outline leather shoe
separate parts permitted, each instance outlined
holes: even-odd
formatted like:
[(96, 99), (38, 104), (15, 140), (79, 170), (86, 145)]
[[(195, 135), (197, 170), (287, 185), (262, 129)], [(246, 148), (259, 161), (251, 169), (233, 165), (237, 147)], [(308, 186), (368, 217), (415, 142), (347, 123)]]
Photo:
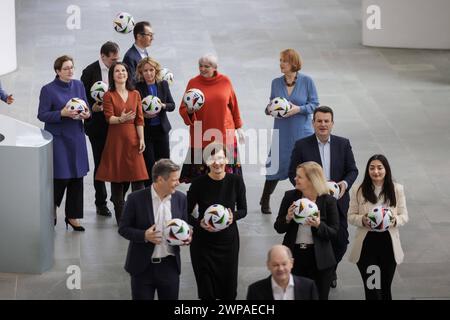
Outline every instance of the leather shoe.
[(102, 207), (97, 207), (96, 212), (99, 215), (108, 217), (112, 216), (112, 214), (110, 210), (109, 210), (107, 206), (100, 206)]
[(333, 279), (330, 285), (331, 288), (336, 288), (337, 286), (337, 279)]

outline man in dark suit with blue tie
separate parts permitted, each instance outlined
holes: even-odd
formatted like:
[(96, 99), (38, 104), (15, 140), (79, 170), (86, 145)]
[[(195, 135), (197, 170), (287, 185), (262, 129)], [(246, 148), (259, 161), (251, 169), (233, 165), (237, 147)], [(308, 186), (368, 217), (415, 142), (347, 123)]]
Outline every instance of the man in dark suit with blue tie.
[[(333, 126), (333, 111), (330, 107), (324, 106), (320, 106), (314, 110), (313, 119), (314, 134), (297, 141), (291, 155), (291, 160), (289, 170), (289, 179), (295, 185), (294, 179), (296, 174), (296, 166), (307, 161), (315, 161), (321, 165), (328, 180), (334, 181), (339, 185), (340, 189), (339, 200), (337, 201), (339, 214), (339, 230), (336, 240), (332, 242), (334, 252), (337, 263), (340, 262), (346, 251), (348, 243), (348, 230), (347, 213), (349, 206), (349, 191), (357, 177), (358, 173), (351, 145), (349, 139), (330, 134)], [(336, 287), (337, 283), (336, 273), (332, 282), (331, 287)]]
[(267, 262), (267, 267), (270, 271), (272, 275), (267, 278), (256, 282), (249, 286), (247, 296), (247, 300), (318, 300), (318, 292), (314, 281), (308, 278), (292, 275), (291, 271), (293, 267), (293, 260), (292, 253), (288, 247), (283, 245), (275, 245), (268, 251)]
[(147, 49), (151, 45), (154, 34), (150, 22), (146, 21), (140, 21), (134, 26), (133, 33), (135, 41), (134, 43), (126, 53), (124, 57), (123, 62), (129, 66), (130, 72), (129, 78), (133, 81), (133, 85), (137, 82), (136, 75), (136, 71), (137, 65), (141, 60), (143, 58), (149, 56)]
[(168, 159), (162, 159), (156, 162), (152, 170), (153, 184), (148, 188), (131, 193), (126, 201), (118, 230), (119, 234), (130, 241), (125, 265), (125, 269), (131, 276), (132, 300), (153, 300), (156, 290), (159, 300), (177, 300), (179, 292), (179, 278), (181, 267), (179, 246), (169, 245), (162, 235), (165, 225), (169, 220), (177, 218), (187, 221), (187, 200), (184, 194), (175, 190), (179, 183), (180, 167)]

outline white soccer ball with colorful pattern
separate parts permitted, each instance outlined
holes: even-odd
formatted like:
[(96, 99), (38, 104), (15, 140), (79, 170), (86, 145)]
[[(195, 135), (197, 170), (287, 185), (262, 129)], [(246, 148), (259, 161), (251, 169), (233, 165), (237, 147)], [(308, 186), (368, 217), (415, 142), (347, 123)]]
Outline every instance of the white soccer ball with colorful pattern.
[(188, 224), (182, 219), (174, 218), (176, 219), (169, 220), (166, 224), (164, 231), (164, 237), (168, 244), (173, 246), (178, 245), (184, 245), (188, 243), (190, 237), (191, 231)]
[(288, 112), (292, 109), (292, 107), (288, 100), (282, 97), (277, 97), (273, 99), (269, 105), (267, 110), (269, 114), (276, 118), (281, 118), (285, 117)]
[(388, 208), (387, 208), (380, 206), (376, 206), (368, 213), (368, 217), (370, 222), (370, 226), (373, 231), (382, 232), (388, 229), (391, 225), (394, 219), (394, 217), (392, 211)]
[(337, 200), (339, 199), (340, 189), (339, 185), (336, 182), (332, 181), (328, 181), (327, 184), (327, 186), (329, 190), (329, 194), (331, 195)]
[(167, 81), (169, 85), (172, 85), (174, 81), (174, 76), (172, 72), (167, 68), (162, 68), (160, 72), (161, 72), (161, 76), (163, 80)]
[(126, 12), (122, 12), (118, 13), (113, 22), (113, 24), (115, 31), (125, 34), (129, 33), (134, 30), (135, 23), (134, 19), (132, 15)]
[(186, 91), (183, 97), (183, 101), (189, 110), (197, 111), (201, 109), (203, 106), (205, 102), (205, 97), (202, 91), (198, 89), (194, 88), (193, 88)]
[(106, 92), (107, 90), (108, 92), (108, 87), (106, 83), (102, 81), (96, 81), (92, 86), (90, 90), (91, 97), (96, 101), (99, 102), (103, 102), (103, 97)]
[[(71, 111), (75, 111), (79, 114), (84, 111), (86, 112), (90, 111), (89, 110), (86, 103), (83, 99), (79, 98), (71, 98), (66, 104), (65, 108)], [(77, 120), (81, 120), (81, 118), (79, 115), (73, 118), (73, 119)]]
[(205, 224), (209, 225), (217, 231), (223, 230), (229, 226), (228, 224), (230, 216), (230, 214), (228, 210), (223, 206), (219, 204), (214, 204), (207, 208), (204, 215), (204, 220)]
[(308, 217), (318, 217), (318, 211), (319, 211), (317, 206), (316, 203), (306, 198), (302, 198), (294, 202), (295, 206), (294, 211), (294, 218), (293, 218), (296, 223), (301, 224), (303, 225)]
[(150, 115), (155, 115), (159, 113), (162, 109), (162, 103), (160, 99), (156, 96), (149, 95), (143, 99), (142, 102), (143, 111), (147, 114)]

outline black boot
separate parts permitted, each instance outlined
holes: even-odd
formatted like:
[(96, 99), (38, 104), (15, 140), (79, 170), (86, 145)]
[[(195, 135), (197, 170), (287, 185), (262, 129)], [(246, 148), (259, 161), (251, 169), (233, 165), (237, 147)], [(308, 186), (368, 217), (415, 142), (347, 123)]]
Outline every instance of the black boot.
[(270, 196), (274, 191), (278, 182), (278, 180), (266, 180), (264, 186), (263, 193), (260, 202), (261, 208), (261, 212), (264, 214), (271, 214), (270, 201)]
[(115, 218), (116, 218), (117, 225), (119, 225), (121, 219), (123, 208), (123, 204), (117, 204), (119, 205), (114, 205)]

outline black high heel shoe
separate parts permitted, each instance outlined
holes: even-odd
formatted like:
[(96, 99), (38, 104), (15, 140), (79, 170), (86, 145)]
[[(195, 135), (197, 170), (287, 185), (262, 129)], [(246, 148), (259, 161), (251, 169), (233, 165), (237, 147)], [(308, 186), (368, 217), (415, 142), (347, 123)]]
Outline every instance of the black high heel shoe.
[(85, 228), (81, 226), (76, 226), (71, 223), (67, 217), (65, 219), (66, 226), (66, 230), (68, 229), (68, 225), (70, 225), (73, 229), (75, 231), (85, 231)]

